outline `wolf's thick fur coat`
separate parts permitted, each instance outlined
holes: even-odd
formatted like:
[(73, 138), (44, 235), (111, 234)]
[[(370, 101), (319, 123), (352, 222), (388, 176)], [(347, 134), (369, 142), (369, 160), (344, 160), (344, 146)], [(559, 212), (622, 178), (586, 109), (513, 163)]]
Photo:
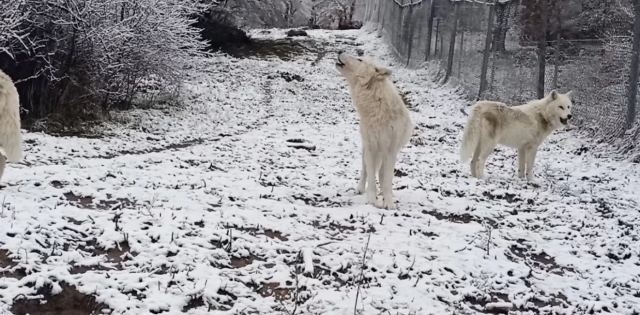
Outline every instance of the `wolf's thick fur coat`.
[(570, 97), (571, 92), (564, 94), (553, 91), (543, 99), (535, 100), (523, 105), (511, 107), (499, 102), (485, 101), (477, 102), (473, 107), (464, 132), (461, 150), (461, 160), (465, 162), (471, 159), (471, 175), (478, 178), (483, 177), (486, 160), (499, 143), (517, 149), (519, 162), (518, 173), (519, 177), (525, 177), (529, 180), (533, 180), (533, 170), (537, 151), (542, 142), (555, 130), (567, 125), (571, 115), (572, 103)]
[(0, 70), (0, 179), (1, 179), (7, 162), (17, 162), (21, 160), (22, 156), (22, 144), (21, 127), (19, 111), (19, 97), (15, 85), (10, 77)]
[[(363, 148), (361, 177), (357, 189), (358, 193), (366, 192), (367, 202), (381, 208), (391, 209), (395, 207), (394, 198), (392, 192), (392, 182), (398, 153), (408, 142), (412, 134), (414, 127), (407, 109), (400, 95), (390, 79), (391, 72), (387, 69), (381, 67), (368, 60), (363, 60), (343, 53), (338, 56), (337, 68), (346, 79), (348, 83), (353, 101), (360, 118), (360, 130)], [(382, 200), (377, 200), (376, 174), (379, 179), (382, 193)]]

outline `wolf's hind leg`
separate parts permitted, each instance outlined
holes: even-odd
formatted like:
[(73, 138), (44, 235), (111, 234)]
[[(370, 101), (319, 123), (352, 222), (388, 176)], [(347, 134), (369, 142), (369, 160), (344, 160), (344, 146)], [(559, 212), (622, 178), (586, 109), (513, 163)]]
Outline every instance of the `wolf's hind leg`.
[(356, 194), (363, 194), (365, 191), (367, 179), (366, 158), (366, 151), (363, 147), (362, 153), (361, 160), (362, 165), (359, 182), (356, 188)]
[(527, 149), (527, 162), (526, 173), (526, 177), (528, 181), (532, 181), (533, 179), (533, 170), (538, 149), (538, 147), (536, 146), (532, 146)]
[(497, 145), (497, 141), (493, 139), (486, 138), (482, 143), (478, 150), (479, 152), (477, 160), (477, 168), (476, 177), (481, 179), (484, 175), (484, 171), (487, 159), (492, 154), (494, 150)]

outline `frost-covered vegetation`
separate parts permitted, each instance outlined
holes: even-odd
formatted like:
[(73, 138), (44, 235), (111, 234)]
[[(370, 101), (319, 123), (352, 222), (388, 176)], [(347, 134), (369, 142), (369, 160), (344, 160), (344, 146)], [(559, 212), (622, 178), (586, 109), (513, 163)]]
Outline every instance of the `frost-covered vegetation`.
[(25, 117), (39, 118), (55, 113), (63, 115), (79, 114), (98, 115), (114, 107), (129, 107), (142, 92), (152, 90), (166, 92), (176, 91), (184, 79), (185, 70), (194, 65), (204, 46), (199, 37), (199, 30), (191, 26), (194, 18), (203, 8), (198, 1), (149, 0), (130, 1), (108, 0), (61, 1), (51, 0), (22, 0), (18, 1), (3, 1), (0, 10), (0, 67), (18, 82)]

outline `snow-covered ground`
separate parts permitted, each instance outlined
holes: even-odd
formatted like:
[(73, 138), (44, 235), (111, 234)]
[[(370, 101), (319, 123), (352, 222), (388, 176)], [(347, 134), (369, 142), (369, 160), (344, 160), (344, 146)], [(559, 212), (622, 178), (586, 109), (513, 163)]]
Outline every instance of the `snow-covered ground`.
[[(450, 88), (432, 83), (427, 70), (408, 70), (396, 64), (380, 38), (365, 31), (311, 31), (311, 36), (331, 53), (324, 56), (311, 52), (285, 62), (279, 59), (236, 59), (221, 55), (214, 57), (210, 68), (193, 77), (186, 89), (187, 107), (121, 113), (108, 128), (105, 137), (90, 139), (27, 133), (25, 163), (10, 166), (3, 180), (8, 186), (0, 191), (0, 314), (85, 314), (92, 309), (114, 314), (353, 314), (359, 285), (358, 314), (471, 314), (510, 311), (514, 314), (637, 314), (640, 310), (640, 167), (607, 154), (607, 149), (571, 131), (558, 132), (550, 138), (539, 153), (536, 183), (527, 183), (515, 178), (515, 151), (502, 149), (490, 158), (487, 180), (473, 180), (458, 159), (458, 145), (465, 116), (460, 110), (470, 105)], [(409, 147), (402, 152), (394, 182), (399, 210), (381, 210), (364, 204), (364, 198), (354, 193), (359, 167), (359, 139), (357, 119), (344, 81), (338, 76), (331, 51), (343, 49), (353, 53), (360, 48), (394, 70), (394, 79), (411, 104), (412, 116), (418, 126)], [(283, 31), (257, 32), (253, 36), (274, 37)]]

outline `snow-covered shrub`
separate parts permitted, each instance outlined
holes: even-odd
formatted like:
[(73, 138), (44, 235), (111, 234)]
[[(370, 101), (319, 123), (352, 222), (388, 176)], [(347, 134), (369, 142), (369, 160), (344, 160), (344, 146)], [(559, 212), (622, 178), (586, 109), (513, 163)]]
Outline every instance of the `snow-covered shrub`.
[(73, 1), (51, 0), (23, 0), (18, 4), (8, 4), (4, 1), (0, 6), (18, 7), (16, 15), (25, 17), (12, 24), (0, 19), (0, 31), (9, 28), (19, 35), (28, 34), (18, 41), (15, 34), (8, 39), (0, 36), (0, 64), (18, 83), (23, 107), (31, 117), (41, 117), (53, 113), (80, 113), (99, 114), (115, 106), (124, 107), (129, 106), (147, 82), (153, 82), (155, 89), (166, 91), (177, 89), (184, 78), (185, 72), (201, 54), (203, 44), (200, 39), (199, 30), (193, 27), (193, 18), (202, 8), (198, 0), (85, 0)]
[(14, 1), (0, 1), (0, 53), (8, 54), (9, 50), (7, 49), (8, 43), (15, 43), (21, 41), (25, 35), (25, 30), (21, 27), (26, 15), (22, 12), (21, 7), (24, 3), (24, 0), (16, 0)]

